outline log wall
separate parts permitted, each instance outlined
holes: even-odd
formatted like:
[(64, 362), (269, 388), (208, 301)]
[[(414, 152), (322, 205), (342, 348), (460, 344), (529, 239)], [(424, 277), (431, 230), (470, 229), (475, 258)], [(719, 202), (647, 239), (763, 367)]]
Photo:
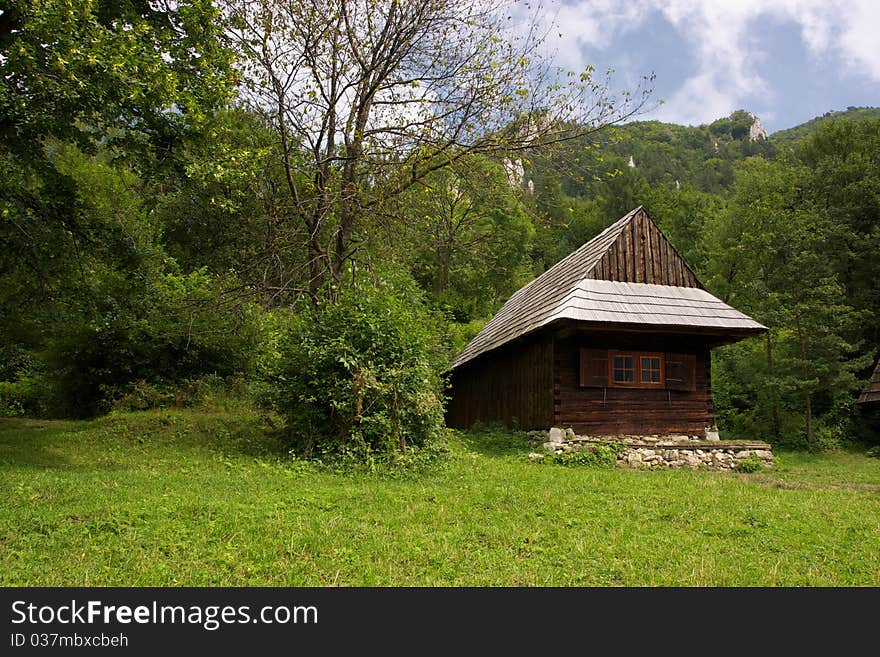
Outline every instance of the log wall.
[[(581, 331), (571, 335), (557, 335), (553, 342), (554, 346), (553, 426), (570, 427), (578, 434), (593, 435), (631, 434), (636, 435), (667, 435), (676, 434), (705, 436), (705, 428), (714, 424), (710, 375), (710, 341), (702, 336)], [(695, 390), (679, 390), (664, 388), (585, 387), (581, 385), (580, 350), (584, 348), (686, 354), (695, 356)]]
[(468, 428), (477, 422), (486, 423), (501, 422), (506, 426), (525, 430), (549, 428), (553, 421), (553, 340), (551, 334), (546, 333), (512, 343), (488, 353), (455, 369), (450, 380), (446, 417), (447, 426), (455, 428)]

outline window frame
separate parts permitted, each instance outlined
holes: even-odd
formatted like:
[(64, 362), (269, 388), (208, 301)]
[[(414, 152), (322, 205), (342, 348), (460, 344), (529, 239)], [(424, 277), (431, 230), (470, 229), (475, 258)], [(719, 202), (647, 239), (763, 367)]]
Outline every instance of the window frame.
[[(629, 350), (608, 350), (608, 386), (626, 388), (665, 388), (666, 383), (665, 368), (665, 355), (661, 352), (653, 352)], [(633, 372), (634, 380), (630, 382), (620, 382), (614, 380), (614, 360), (619, 357), (631, 357), (633, 361)], [(659, 362), (659, 380), (647, 382), (641, 380), (642, 366), (642, 358), (656, 358)]]

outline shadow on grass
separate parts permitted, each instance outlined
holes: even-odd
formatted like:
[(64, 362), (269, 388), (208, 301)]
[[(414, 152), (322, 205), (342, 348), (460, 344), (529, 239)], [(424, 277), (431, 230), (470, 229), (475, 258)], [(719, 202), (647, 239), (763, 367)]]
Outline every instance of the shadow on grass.
[[(282, 425), (276, 418), (254, 413), (209, 413), (186, 410), (152, 410), (135, 412), (116, 412), (90, 420), (78, 421), (0, 419), (0, 465), (22, 467), (116, 469), (115, 457), (132, 449), (143, 450), (192, 449), (255, 457), (283, 457), (289, 455)], [(75, 463), (80, 455), (95, 455), (88, 459), (88, 465)]]
[(529, 443), (530, 437), (524, 432), (519, 432), (508, 429), (500, 425), (493, 425), (489, 426), (476, 426), (468, 430), (456, 431), (463, 444), (470, 450), (486, 456), (509, 456), (522, 455), (533, 449)]
[(43, 468), (70, 468), (70, 461), (52, 447), (73, 429), (65, 423), (49, 421), (41, 421), (18, 418), (3, 418), (0, 422), (0, 466)]

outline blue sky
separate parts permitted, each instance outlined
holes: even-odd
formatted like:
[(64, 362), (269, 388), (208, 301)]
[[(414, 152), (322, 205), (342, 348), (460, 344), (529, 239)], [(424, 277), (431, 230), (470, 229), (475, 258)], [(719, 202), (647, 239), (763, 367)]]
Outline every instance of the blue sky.
[(842, 110), (850, 106), (880, 106), (880, 0), (548, 0), (539, 11), (543, 21), (554, 28), (552, 47), (558, 65), (581, 71), (589, 63), (599, 71), (614, 68), (613, 87), (632, 88), (643, 75), (656, 74), (652, 99), (665, 101), (639, 118), (693, 125), (710, 122), (742, 107), (757, 114), (768, 133), (791, 127), (831, 110)]

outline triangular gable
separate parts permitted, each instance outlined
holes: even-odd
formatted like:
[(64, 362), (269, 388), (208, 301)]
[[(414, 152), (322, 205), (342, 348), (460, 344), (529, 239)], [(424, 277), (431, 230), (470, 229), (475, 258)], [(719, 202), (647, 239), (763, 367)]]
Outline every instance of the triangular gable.
[[(582, 280), (595, 280), (645, 284), (653, 288), (660, 286), (697, 289), (705, 296), (722, 303), (706, 292), (694, 273), (662, 233), (641, 205), (627, 214), (594, 238), (513, 294), (483, 329), (451, 363), (453, 368), (559, 319), (566, 318), (575, 308), (569, 308)], [(740, 318), (728, 328), (742, 332), (767, 330), (763, 326), (746, 316), (734, 311)], [(714, 320), (705, 326), (721, 331), (726, 327)]]
[(871, 380), (861, 394), (856, 403), (865, 404), (875, 403), (880, 404), (880, 362), (878, 362)]
[(626, 221), (621, 224), (619, 236), (595, 262), (585, 277), (589, 279), (704, 288), (697, 277), (645, 210), (641, 206), (624, 217)]

